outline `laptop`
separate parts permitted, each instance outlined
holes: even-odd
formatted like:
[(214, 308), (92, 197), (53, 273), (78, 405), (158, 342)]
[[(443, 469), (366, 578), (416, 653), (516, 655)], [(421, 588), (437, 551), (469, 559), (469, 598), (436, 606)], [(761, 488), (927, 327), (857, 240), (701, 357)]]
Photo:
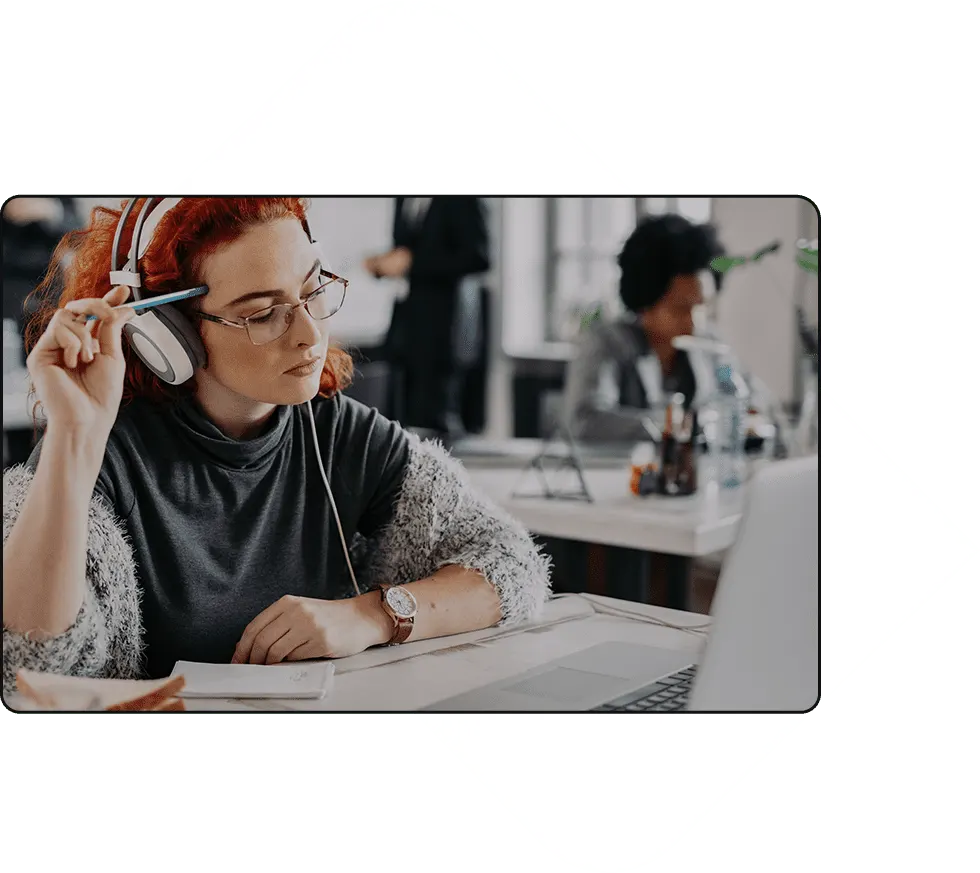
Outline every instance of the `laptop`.
[(759, 711), (804, 712), (815, 706), (819, 697), (818, 654), (818, 459), (814, 457), (775, 463), (759, 471), (752, 480), (737, 542), (726, 557), (712, 609), (712, 625), (701, 663), (693, 665), (690, 654), (626, 642), (608, 641), (551, 661), (520, 674), (447, 699), (428, 707), (432, 711)]

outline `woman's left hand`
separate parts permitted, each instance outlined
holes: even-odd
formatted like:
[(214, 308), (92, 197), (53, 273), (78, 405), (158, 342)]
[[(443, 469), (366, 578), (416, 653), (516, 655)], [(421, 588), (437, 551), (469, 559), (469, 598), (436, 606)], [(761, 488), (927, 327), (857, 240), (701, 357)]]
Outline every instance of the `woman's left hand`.
[(246, 628), (235, 650), (231, 663), (272, 664), (288, 661), (343, 657), (359, 653), (372, 646), (381, 644), (390, 640), (393, 630), (392, 622), (381, 606), (380, 597), (375, 593), (345, 600), (331, 601), (287, 595), (259, 614)]

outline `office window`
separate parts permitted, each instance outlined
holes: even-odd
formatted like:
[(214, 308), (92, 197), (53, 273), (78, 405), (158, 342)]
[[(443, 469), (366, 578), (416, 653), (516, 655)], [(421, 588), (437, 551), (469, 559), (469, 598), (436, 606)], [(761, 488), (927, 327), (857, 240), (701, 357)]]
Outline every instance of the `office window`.
[(711, 198), (676, 198), (676, 207), (672, 210), (696, 223), (705, 223), (711, 220)]
[(671, 198), (661, 197), (650, 197), (643, 198), (639, 201), (642, 214), (655, 215), (662, 214), (669, 211)]
[(570, 341), (577, 335), (583, 317), (600, 304), (616, 306), (618, 299), (618, 271), (616, 257), (643, 211), (639, 198), (549, 198), (547, 211), (549, 256), (547, 289), (548, 299), (547, 340)]
[(711, 219), (711, 198), (615, 198), (547, 198), (547, 246), (548, 248), (546, 289), (547, 311), (546, 328), (548, 341), (572, 341), (579, 332), (583, 319), (599, 305), (614, 314), (622, 309), (618, 296), (619, 269), (616, 260), (624, 242), (643, 216), (675, 212), (701, 224)]
[(696, 223), (705, 223), (711, 220), (711, 198), (654, 197), (652, 198), (643, 198), (639, 201), (641, 213), (654, 215), (671, 212), (679, 214)]

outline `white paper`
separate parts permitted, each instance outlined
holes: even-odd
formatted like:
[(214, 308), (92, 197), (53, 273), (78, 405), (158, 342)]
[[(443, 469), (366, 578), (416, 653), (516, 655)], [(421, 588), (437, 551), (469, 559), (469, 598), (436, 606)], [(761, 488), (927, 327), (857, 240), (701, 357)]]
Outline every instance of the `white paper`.
[(178, 661), (172, 672), (172, 676), (182, 675), (185, 679), (185, 688), (177, 695), (186, 698), (252, 698), (275, 699), (322, 699), (331, 689), (335, 666), (330, 662), (303, 662), (272, 665), (218, 664)]
[(584, 619), (595, 614), (594, 605), (579, 597), (556, 595), (545, 607), (544, 614), (539, 620), (525, 622), (517, 626), (504, 628), (494, 627), (466, 633), (385, 647), (372, 648), (353, 656), (338, 660), (336, 664), (338, 675), (364, 670), (466, 645), (479, 644), (520, 633), (532, 632), (569, 621)]

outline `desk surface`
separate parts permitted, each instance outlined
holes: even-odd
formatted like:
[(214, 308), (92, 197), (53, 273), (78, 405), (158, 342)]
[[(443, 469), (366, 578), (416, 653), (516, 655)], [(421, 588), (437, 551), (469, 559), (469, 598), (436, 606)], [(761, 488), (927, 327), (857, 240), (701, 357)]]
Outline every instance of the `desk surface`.
[[(525, 471), (518, 465), (485, 469), (467, 464), (473, 483), (536, 534), (675, 555), (698, 557), (724, 550), (734, 544), (741, 516), (743, 494), (739, 492), (703, 492), (690, 497), (670, 498), (657, 496), (637, 497), (629, 492), (629, 474), (625, 464), (617, 468), (587, 468), (583, 473), (594, 502), (536, 497), (513, 497), (513, 491), (520, 484), (520, 493), (532, 493), (541, 486), (533, 471)], [(561, 484), (566, 488), (575, 481), (564, 477)]]
[[(603, 642), (617, 641), (649, 645), (690, 655), (691, 662), (699, 662), (707, 637), (705, 633), (678, 630), (631, 617), (647, 617), (686, 627), (705, 627), (708, 621), (704, 616), (594, 595), (563, 596), (548, 601), (540, 621), (512, 629), (495, 628), (394, 647), (374, 649), (334, 662), (336, 670), (332, 692), (322, 701), (296, 700), (185, 699), (187, 711), (418, 711), (454, 696), (477, 689)], [(16, 692), (4, 699), (12, 709), (31, 709)]]
[[(468, 437), (452, 443), (451, 452), (469, 468), (487, 468), (512, 467), (530, 462), (549, 444), (546, 440), (521, 438), (505, 439), (490, 439), (482, 437)], [(636, 442), (624, 443), (582, 443), (578, 445), (578, 454), (585, 466), (598, 468), (605, 467), (621, 469), (628, 464)], [(550, 452), (556, 455), (570, 453), (568, 445), (557, 441), (551, 443)]]
[[(699, 660), (706, 637), (616, 615), (600, 613), (605, 606), (686, 626), (705, 625), (706, 617), (597, 596), (554, 599), (546, 605), (542, 622), (513, 631), (482, 631), (386, 649), (375, 649), (337, 662), (333, 692), (322, 701), (246, 700), (185, 700), (188, 711), (414, 711), (531, 669), (547, 662), (603, 642), (614, 641), (634, 642), (690, 653), (692, 662)], [(400, 658), (390, 663), (378, 663), (387, 658)]]

